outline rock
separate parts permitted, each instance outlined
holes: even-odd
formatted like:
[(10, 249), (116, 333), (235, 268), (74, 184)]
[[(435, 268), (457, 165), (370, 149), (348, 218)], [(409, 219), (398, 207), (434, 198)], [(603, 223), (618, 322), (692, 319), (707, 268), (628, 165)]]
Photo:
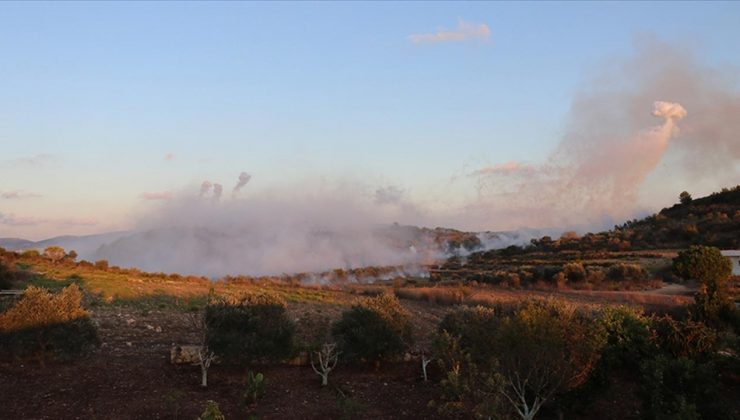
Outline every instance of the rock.
[(201, 347), (197, 345), (175, 345), (171, 348), (170, 357), (170, 362), (173, 364), (199, 364), (199, 352)]

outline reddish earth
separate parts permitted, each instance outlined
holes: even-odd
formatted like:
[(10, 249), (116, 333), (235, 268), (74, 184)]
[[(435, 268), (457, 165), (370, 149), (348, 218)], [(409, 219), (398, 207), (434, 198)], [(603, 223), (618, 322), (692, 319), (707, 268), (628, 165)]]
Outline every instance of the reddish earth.
[[(132, 308), (104, 307), (95, 309), (93, 316), (98, 323), (102, 346), (87, 357), (68, 363), (49, 363), (43, 368), (35, 363), (7, 363), (0, 365), (0, 418), (17, 419), (140, 419), (197, 418), (209, 399), (216, 400), (227, 418), (247, 418), (251, 413), (263, 419), (387, 418), (392, 419), (437, 417), (435, 409), (426, 407), (437, 391), (433, 383), (419, 380), (419, 367), (414, 363), (390, 365), (380, 369), (359, 369), (341, 366), (330, 376), (330, 387), (320, 388), (320, 378), (308, 367), (280, 365), (261, 365), (254, 369), (264, 373), (267, 382), (265, 395), (255, 406), (247, 407), (241, 403), (246, 381), (245, 371), (219, 366), (211, 367), (208, 389), (200, 389), (200, 369), (196, 366), (175, 366), (169, 363), (169, 349), (173, 343), (192, 342), (185, 317), (175, 312), (153, 311), (146, 313)], [(351, 400), (341, 405), (335, 387), (340, 387)]]

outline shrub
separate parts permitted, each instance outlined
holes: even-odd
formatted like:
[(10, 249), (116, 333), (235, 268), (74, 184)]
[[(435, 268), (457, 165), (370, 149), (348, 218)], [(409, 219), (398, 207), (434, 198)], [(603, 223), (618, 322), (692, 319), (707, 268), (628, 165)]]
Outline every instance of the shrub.
[(23, 251), (21, 255), (25, 258), (38, 258), (40, 255), (39, 251), (34, 249), (31, 249)]
[(53, 295), (46, 290), (32, 286), (27, 289), (21, 299), (12, 307), (0, 315), (0, 351), (19, 357), (34, 355), (43, 363), (46, 355), (50, 354), (60, 358), (67, 358), (80, 353), (99, 342), (95, 326), (81, 305), (82, 294), (79, 288), (73, 284), (62, 290), (59, 294)]
[(647, 419), (664, 420), (673, 419), (711, 419), (729, 418), (717, 404), (718, 374), (712, 363), (701, 363), (686, 357), (675, 358), (662, 355), (646, 361), (641, 366), (640, 392), (643, 402), (643, 416)]
[(5, 289), (10, 289), (12, 286), (12, 280), (14, 276), (13, 270), (4, 263), (5, 262), (0, 261), (0, 290)]
[(441, 402), (439, 406), (439, 413), (446, 417), (457, 417), (472, 412), (478, 418), (496, 419), (501, 418), (506, 418), (507, 411), (502, 392), (504, 384), (503, 378), (498, 372), (498, 366), (495, 358), (475, 362), (467, 349), (463, 348), (460, 338), (453, 336), (444, 329), (435, 336), (434, 345), (439, 367), (445, 375), (441, 382)]
[(606, 334), (603, 328), (594, 321), (592, 315), (577, 309), (574, 305), (556, 301), (532, 301), (513, 314), (502, 319), (497, 330), (496, 338), (491, 344), (493, 355), (499, 362), (499, 372), (504, 378), (505, 385), (503, 391), (516, 411), (522, 418), (531, 419), (543, 405), (557, 395), (577, 387), (589, 379), (599, 359), (601, 350), (606, 342)]
[(680, 252), (673, 262), (673, 268), (675, 273), (682, 278), (695, 280), (699, 281), (699, 290), (695, 297), (693, 312), (699, 319), (705, 320), (715, 325), (734, 322), (735, 314), (735, 307), (731, 299), (728, 287), (728, 281), (732, 273), (732, 265), (729, 259), (721, 255), (720, 250), (714, 247), (700, 246), (692, 246), (687, 250)]
[(641, 266), (637, 264), (618, 263), (609, 267), (607, 274), (607, 278), (614, 281), (631, 280), (639, 281), (647, 279), (647, 272)]
[(51, 246), (44, 249), (43, 256), (48, 259), (55, 263), (60, 261), (66, 257), (66, 252), (62, 247), (56, 246)]
[(651, 324), (654, 331), (654, 337), (660, 350), (673, 357), (705, 358), (717, 350), (718, 340), (718, 336), (716, 332), (703, 323), (691, 320), (679, 321), (667, 315), (666, 316), (656, 317), (651, 320)]
[(94, 262), (94, 266), (96, 269), (105, 271), (108, 270), (109, 266), (109, 264), (107, 260), (98, 260)]
[(607, 370), (614, 368), (622, 368), (637, 369), (641, 360), (654, 354), (657, 348), (653, 338), (650, 321), (640, 310), (625, 306), (609, 306), (602, 309), (599, 319), (605, 330), (606, 336), (606, 342), (602, 352), (600, 366)]
[(440, 322), (437, 329), (440, 334), (445, 332), (459, 340), (459, 343), (477, 364), (490, 360), (491, 344), (495, 339), (496, 329), (498, 319), (493, 309), (481, 306), (473, 307), (462, 306), (449, 311)]
[(586, 278), (586, 272), (582, 264), (578, 262), (571, 262), (573, 263), (568, 263), (563, 266), (563, 271), (566, 277), (569, 282), (583, 282)]
[(206, 407), (203, 413), (199, 416), (199, 420), (225, 420), (225, 416), (221, 412), (217, 403), (212, 400), (208, 400)]
[(343, 355), (350, 361), (359, 362), (376, 362), (395, 355), (400, 355), (411, 340), (411, 327), (410, 316), (393, 295), (381, 295), (377, 297), (361, 301), (342, 314), (341, 318), (332, 326), (332, 333), (337, 340)]
[(237, 300), (228, 301), (223, 299), (210, 302), (206, 307), (207, 343), (209, 348), (227, 363), (245, 365), (256, 359), (280, 360), (288, 357), (293, 353), (294, 324), (287, 316), (284, 302), (276, 295), (264, 292), (248, 293)]

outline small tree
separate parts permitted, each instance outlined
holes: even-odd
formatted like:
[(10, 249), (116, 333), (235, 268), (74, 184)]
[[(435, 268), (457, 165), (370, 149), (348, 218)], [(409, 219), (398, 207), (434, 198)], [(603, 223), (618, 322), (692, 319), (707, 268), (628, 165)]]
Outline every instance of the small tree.
[(341, 319), (335, 323), (332, 329), (332, 333), (337, 339), (340, 347), (349, 360), (360, 362), (378, 362), (390, 356), (400, 355), (411, 341), (411, 328), (410, 315), (395, 296), (388, 294), (361, 301), (343, 313)]
[[(321, 385), (324, 386), (328, 385), (328, 374), (337, 366), (339, 354), (336, 343), (326, 343), (322, 345), (321, 350), (312, 352), (311, 357), (311, 365), (313, 369), (322, 379)], [(315, 358), (318, 359), (318, 368), (316, 367)]]
[(58, 246), (51, 246), (44, 249), (43, 256), (48, 259), (55, 263), (59, 262), (65, 258), (67, 254), (63, 248)]
[(209, 303), (206, 308), (205, 315), (208, 332), (207, 346), (226, 362), (239, 365), (246, 365), (256, 359), (280, 360), (290, 356), (293, 351), (294, 324), (287, 314), (285, 302), (276, 294), (262, 291), (249, 293), (232, 300), (223, 299)]
[(559, 393), (575, 388), (586, 381), (598, 362), (601, 350), (606, 340), (603, 330), (590, 317), (576, 309), (573, 305), (555, 302), (533, 302), (502, 320), (493, 343), (495, 356), (499, 363), (499, 371), (504, 378), (503, 394), (521, 418), (527, 420), (532, 420), (542, 406)]
[(692, 246), (687, 250), (680, 252), (673, 262), (674, 273), (687, 280), (697, 280), (699, 284), (699, 290), (695, 297), (695, 311), (700, 318), (714, 322), (718, 321), (724, 312), (734, 312), (734, 306), (731, 300), (728, 288), (728, 280), (732, 272), (732, 265), (730, 260), (722, 255), (718, 248), (705, 246)]
[(208, 326), (204, 311), (202, 311), (189, 313), (189, 319), (191, 324), (198, 336), (198, 362), (201, 369), (201, 386), (205, 388), (208, 384), (207, 380), (208, 370), (216, 357), (214, 352), (208, 347)]
[(684, 191), (680, 193), (679, 198), (681, 204), (688, 204), (692, 202), (692, 196), (686, 191)]

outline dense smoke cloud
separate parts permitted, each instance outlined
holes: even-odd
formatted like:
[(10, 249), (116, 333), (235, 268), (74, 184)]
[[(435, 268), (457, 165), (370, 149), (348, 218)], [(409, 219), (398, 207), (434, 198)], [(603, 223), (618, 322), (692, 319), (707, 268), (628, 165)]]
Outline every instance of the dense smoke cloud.
[[(134, 233), (102, 247), (94, 257), (108, 259), (114, 264), (139, 267), (146, 270), (179, 272), (218, 276), (229, 274), (274, 275), (283, 273), (312, 272), (341, 268), (416, 264), (441, 255), (430, 249), (418, 250), (408, 244), (417, 239), (401, 230), (387, 232), (387, 220), (404, 220), (401, 208), (376, 205), (372, 196), (352, 187), (316, 188), (302, 186), (293, 190), (256, 194), (249, 198), (218, 201), (190, 193), (163, 204), (158, 210), (142, 217)], [(218, 184), (213, 183), (215, 198)]]
[(647, 178), (669, 155), (673, 174), (690, 174), (694, 181), (707, 180), (718, 188), (737, 179), (740, 159), (740, 95), (736, 87), (720, 72), (701, 64), (690, 52), (651, 40), (643, 40), (634, 57), (621, 62), (615, 61), (576, 95), (561, 142), (545, 163), (538, 164), (511, 162), (481, 168), (470, 174), (478, 182), (480, 200), (468, 206), (472, 216), (480, 222), (503, 228), (522, 226), (578, 226), (599, 229), (635, 216), (641, 189)]
[[(405, 189), (390, 186), (367, 190), (356, 185), (331, 189), (309, 185), (253, 194), (241, 198), (236, 194), (252, 177), (242, 172), (229, 200), (221, 200), (223, 185), (204, 181), (198, 193), (183, 194), (141, 218), (133, 234), (102, 247), (95, 258), (106, 258), (119, 265), (215, 276), (226, 274), (275, 274), (381, 265), (415, 264), (441, 254), (415, 246), (412, 229), (386, 229), (394, 222), (425, 226), (443, 226), (479, 231), (516, 229), (521, 227), (601, 229), (635, 216), (643, 186), (662, 165), (668, 165), (673, 175), (691, 176), (693, 182), (711, 182), (716, 188), (737, 183), (740, 158), (740, 96), (736, 86), (719, 71), (704, 66), (689, 52), (644, 39), (635, 57), (611, 65), (576, 94), (558, 144), (545, 162), (505, 162), (467, 172), (479, 191), (475, 199), (447, 208), (422, 205), (410, 198)], [(524, 243), (542, 233), (553, 234), (556, 230), (521, 230), (505, 235), (480, 234), (479, 238), (486, 248)], [(433, 202), (445, 204), (453, 200), (440, 190), (439, 196), (427, 197)]]

